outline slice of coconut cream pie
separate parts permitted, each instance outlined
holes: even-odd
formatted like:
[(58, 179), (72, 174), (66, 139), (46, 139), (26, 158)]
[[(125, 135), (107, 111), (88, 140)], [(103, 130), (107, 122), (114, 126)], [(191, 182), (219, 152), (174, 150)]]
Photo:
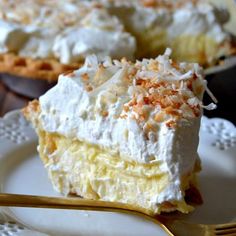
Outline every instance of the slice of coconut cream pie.
[(181, 63), (177, 64), (169, 58), (171, 52), (168, 48), (164, 55), (159, 56), (155, 59), (146, 59), (132, 63), (124, 59), (120, 61), (108, 59), (100, 64), (94, 55), (87, 58), (83, 67), (69, 74), (60, 75), (57, 85), (36, 101), (31, 102), (24, 110), (24, 114), (33, 124), (39, 137), (39, 145), (38, 150), (55, 189), (65, 195), (74, 194), (87, 198), (128, 203), (149, 209), (154, 213), (167, 212), (177, 210), (186, 213), (194, 208), (185, 201), (186, 193), (189, 188), (196, 187), (196, 173), (201, 169), (197, 152), (199, 138), (198, 134), (203, 105), (202, 98), (206, 85), (201, 68), (196, 64)]

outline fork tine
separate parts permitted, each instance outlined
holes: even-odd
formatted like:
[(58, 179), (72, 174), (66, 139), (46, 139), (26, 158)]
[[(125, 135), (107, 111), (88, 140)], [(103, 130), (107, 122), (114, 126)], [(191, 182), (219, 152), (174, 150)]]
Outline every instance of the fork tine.
[(218, 232), (219, 231), (215, 232), (215, 235), (220, 235), (218, 236), (223, 235), (221, 236), (225, 235), (230, 236), (228, 235), (235, 236), (236, 236), (236, 230), (233, 230), (229, 229), (231, 230), (226, 230)]
[(215, 229), (218, 230), (225, 229), (236, 228), (236, 222), (231, 222), (233, 223), (229, 223), (223, 224), (215, 225)]
[(226, 224), (216, 225), (215, 226), (215, 235), (223, 235), (232, 236), (236, 236), (236, 222), (232, 223)]
[(236, 236), (236, 233), (226, 233), (224, 234), (215, 234), (216, 236), (220, 235), (218, 236)]

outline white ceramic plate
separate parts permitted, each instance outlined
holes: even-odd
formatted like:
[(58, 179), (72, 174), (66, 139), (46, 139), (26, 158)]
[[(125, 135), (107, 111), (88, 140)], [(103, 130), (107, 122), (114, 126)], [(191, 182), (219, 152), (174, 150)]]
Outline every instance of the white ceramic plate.
[[(234, 125), (227, 121), (222, 119), (208, 119), (204, 117), (201, 124), (199, 152), (202, 159), (202, 163), (203, 169), (200, 175), (200, 185), (204, 200), (204, 204), (200, 206), (191, 214), (182, 217), (189, 221), (205, 223), (221, 223), (236, 220), (236, 206), (235, 202), (236, 198), (236, 129)], [(142, 236), (146, 235), (153, 236), (162, 236), (166, 235), (162, 229), (156, 225), (140, 218), (123, 214), (85, 211), (56, 210), (16, 208), (1, 208), (0, 219), (0, 235), (13, 235), (18, 236), (35, 235), (57, 235), (70, 236), (74, 235), (85, 236), (96, 235), (133, 236)], [(4, 118), (0, 119), (0, 191), (4, 192), (53, 196), (57, 195), (53, 190), (46, 173), (36, 151), (37, 141), (37, 137), (28, 123), (24, 120), (19, 111), (15, 111), (7, 114)]]
[(236, 66), (236, 56), (231, 56), (229, 57), (223, 60), (225, 61), (220, 65), (213, 66), (208, 68), (204, 70), (205, 75), (210, 75), (225, 71), (226, 70), (232, 69), (232, 68)]

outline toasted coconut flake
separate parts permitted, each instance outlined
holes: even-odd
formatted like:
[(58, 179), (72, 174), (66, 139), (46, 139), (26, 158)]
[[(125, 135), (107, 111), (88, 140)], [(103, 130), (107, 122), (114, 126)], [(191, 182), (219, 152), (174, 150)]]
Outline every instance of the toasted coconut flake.
[[(189, 63), (174, 63), (169, 57), (172, 51), (168, 48), (164, 55), (159, 56), (155, 59), (145, 59), (132, 63), (123, 58), (122, 61), (107, 59), (102, 64), (93, 56), (86, 60), (86, 65), (95, 68), (96, 76), (103, 78), (110, 73), (114, 75), (108, 80), (101, 80), (95, 87), (91, 80), (87, 80), (93, 84), (93, 91), (89, 94), (96, 97), (104, 88), (107, 90), (105, 98), (107, 104), (113, 104), (107, 101), (115, 101), (122, 100), (117, 117), (124, 119), (131, 118), (143, 125), (152, 121), (157, 123), (166, 122), (168, 127), (173, 128), (180, 119), (191, 119), (200, 116), (203, 108), (210, 109), (214, 109), (216, 105), (212, 104), (205, 106), (203, 105), (201, 99), (205, 89), (209, 92), (203, 77), (201, 68), (197, 64)], [(86, 83), (86, 75), (82, 75), (84, 83)], [(211, 92), (210, 95), (215, 102), (217, 100), (212, 96)]]
[(205, 87), (205, 89), (207, 93), (213, 101), (214, 103), (218, 103), (217, 99), (216, 98), (213, 94), (208, 88), (206, 84)]
[(193, 98), (189, 98), (187, 101), (187, 103), (191, 106), (196, 106), (202, 103), (201, 102), (197, 97), (191, 97)]
[(210, 105), (201, 105), (201, 107), (207, 110), (213, 110), (217, 108), (216, 104), (212, 103), (208, 104)]

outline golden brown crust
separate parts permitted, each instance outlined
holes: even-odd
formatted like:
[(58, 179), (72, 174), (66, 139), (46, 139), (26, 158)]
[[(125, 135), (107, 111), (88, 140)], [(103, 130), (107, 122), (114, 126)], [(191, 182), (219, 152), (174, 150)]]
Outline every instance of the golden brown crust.
[(75, 63), (68, 65), (62, 64), (56, 60), (54, 59), (35, 59), (23, 57), (21, 57), (13, 53), (3, 53), (5, 54), (0, 54), (0, 72), (3, 73), (7, 73), (32, 79), (39, 79), (46, 80), (50, 82), (55, 81), (57, 81), (58, 77), (58, 75), (66, 72), (70, 70), (74, 70), (79, 68), (82, 64), (83, 63)]
[[(169, 10), (175, 9), (184, 5), (190, 2), (195, 5), (197, 4), (198, 0), (177, 0), (173, 1), (161, 0), (140, 0), (135, 2), (145, 7), (154, 8), (164, 8), (171, 9)], [(109, 0), (109, 2), (114, 4), (114, 3), (118, 2), (118, 4), (124, 4), (128, 1), (122, 0)], [(131, 0), (130, 2), (132, 2)]]
[(39, 101), (35, 99), (35, 100), (29, 102), (28, 105), (21, 110), (25, 118), (30, 121), (31, 121), (34, 125), (37, 119), (37, 117), (40, 111), (40, 108)]

